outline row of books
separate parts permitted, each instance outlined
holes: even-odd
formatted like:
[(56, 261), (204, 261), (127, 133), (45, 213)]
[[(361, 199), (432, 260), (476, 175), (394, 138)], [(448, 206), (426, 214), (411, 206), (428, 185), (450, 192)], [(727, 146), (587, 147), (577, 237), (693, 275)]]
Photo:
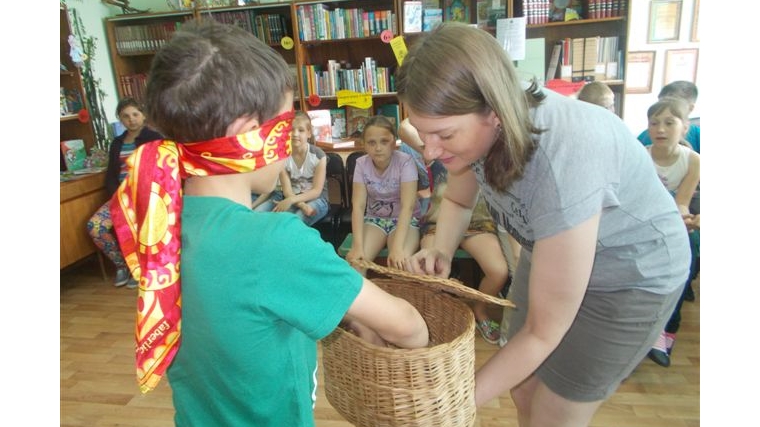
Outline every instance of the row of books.
[(623, 0), (571, 0), (567, 2), (567, 6), (563, 8), (557, 8), (553, 1), (543, 0), (522, 0), (523, 16), (526, 16), (528, 24), (542, 24), (547, 22), (547, 17), (549, 22), (562, 21), (568, 21), (578, 19), (598, 19), (624, 16), (626, 12), (626, 2)]
[[(552, 8), (553, 2), (550, 0), (522, 0), (523, 14), (526, 19), (526, 24), (530, 25), (537, 24), (544, 24), (550, 22), (550, 16), (558, 16), (557, 12), (552, 13)], [(564, 20), (564, 14), (562, 19)]]
[[(353, 146), (353, 141), (360, 136), (368, 119), (372, 114), (372, 108), (363, 109), (350, 106), (342, 108), (308, 110), (307, 113), (310, 117), (313, 130), (314, 141), (319, 145), (328, 148), (344, 148)], [(387, 116), (397, 128), (400, 121), (400, 104), (390, 103), (376, 107), (375, 114)]]
[(217, 12), (209, 15), (216, 21), (223, 23), (236, 25), (250, 33), (256, 35), (259, 39), (268, 44), (279, 44), (283, 37), (290, 35), (288, 18), (281, 14), (257, 14), (255, 10), (244, 10), (238, 11)]
[(622, 53), (619, 48), (619, 41), (617, 36), (606, 37), (597, 36), (582, 38), (566, 38), (562, 41), (557, 43), (554, 47), (547, 72), (547, 81), (555, 77), (559, 65), (560, 78), (568, 81), (617, 80), (623, 80), (622, 69), (619, 65)]
[(148, 75), (145, 73), (136, 73), (138, 74), (124, 75), (119, 75), (119, 84), (121, 88), (121, 92), (124, 96), (133, 98), (139, 102), (144, 100), (147, 84)]
[(332, 40), (350, 38), (357, 38), (377, 36), (385, 30), (389, 30), (396, 34), (396, 14), (391, 10), (365, 10), (361, 8), (347, 9), (336, 7), (332, 9), (326, 4), (307, 4), (297, 6), (297, 18), (299, 37), (301, 41), (324, 40)]
[(626, 1), (622, 0), (588, 0), (588, 11), (586, 16), (590, 19), (598, 19), (614, 17), (625, 16), (626, 12)]
[(181, 22), (164, 22), (162, 23), (118, 26), (114, 28), (115, 44), (118, 54), (123, 55), (137, 53), (156, 52), (168, 41), (181, 24)]
[(377, 66), (375, 59), (367, 56), (359, 68), (344, 68), (348, 64), (329, 59), (325, 70), (321, 65), (310, 64), (302, 66), (303, 76), (303, 87), (307, 96), (314, 94), (321, 96), (335, 96), (339, 90), (349, 90), (357, 92), (378, 94), (396, 91), (391, 68), (387, 67)]

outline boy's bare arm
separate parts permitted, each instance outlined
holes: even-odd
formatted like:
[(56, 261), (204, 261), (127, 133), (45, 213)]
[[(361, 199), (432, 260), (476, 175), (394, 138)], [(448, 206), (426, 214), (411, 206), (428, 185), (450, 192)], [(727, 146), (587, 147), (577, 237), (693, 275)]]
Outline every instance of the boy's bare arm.
[(361, 291), (350, 307), (344, 319), (349, 325), (356, 322), (370, 329), (376, 333), (385, 341), (401, 348), (420, 348), (428, 345), (428, 331), (426, 323), (415, 307), (405, 300), (394, 296), (381, 289), (368, 279), (364, 278)]

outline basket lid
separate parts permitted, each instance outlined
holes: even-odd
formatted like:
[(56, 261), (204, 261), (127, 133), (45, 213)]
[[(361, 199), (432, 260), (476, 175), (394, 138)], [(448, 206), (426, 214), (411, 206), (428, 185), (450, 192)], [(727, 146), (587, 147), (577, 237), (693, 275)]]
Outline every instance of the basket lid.
[(350, 263), (354, 266), (369, 269), (392, 278), (399, 278), (415, 282), (434, 290), (443, 291), (471, 300), (486, 302), (502, 306), (516, 308), (515, 304), (507, 299), (497, 298), (483, 293), (464, 284), (458, 280), (441, 278), (430, 275), (421, 275), (394, 268), (386, 267), (381, 266), (373, 262), (364, 260), (355, 260)]

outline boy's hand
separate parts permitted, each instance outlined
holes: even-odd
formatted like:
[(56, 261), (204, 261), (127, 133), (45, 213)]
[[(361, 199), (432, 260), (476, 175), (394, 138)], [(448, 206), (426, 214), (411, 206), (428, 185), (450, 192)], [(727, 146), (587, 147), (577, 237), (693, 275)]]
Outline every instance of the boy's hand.
[(374, 345), (382, 347), (386, 347), (388, 344), (379, 334), (370, 328), (355, 320), (345, 321), (342, 325), (347, 331), (353, 334)]

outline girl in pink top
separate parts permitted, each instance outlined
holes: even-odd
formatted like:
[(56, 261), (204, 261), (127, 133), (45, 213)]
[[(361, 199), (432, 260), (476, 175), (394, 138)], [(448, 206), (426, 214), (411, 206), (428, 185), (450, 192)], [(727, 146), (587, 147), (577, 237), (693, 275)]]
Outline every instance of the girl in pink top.
[(352, 246), (346, 256), (347, 261), (362, 259), (372, 261), (387, 244), (388, 249), (387, 266), (403, 269), (405, 259), (416, 251), (419, 245), (419, 202), (417, 196), (417, 187), (418, 173), (414, 160), (410, 155), (396, 150), (396, 128), (390, 120), (383, 116), (374, 116), (369, 119), (364, 128), (362, 138), (367, 155), (357, 159), (353, 180), (352, 201), (352, 229), (353, 239)]

